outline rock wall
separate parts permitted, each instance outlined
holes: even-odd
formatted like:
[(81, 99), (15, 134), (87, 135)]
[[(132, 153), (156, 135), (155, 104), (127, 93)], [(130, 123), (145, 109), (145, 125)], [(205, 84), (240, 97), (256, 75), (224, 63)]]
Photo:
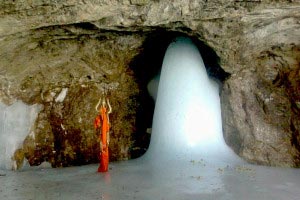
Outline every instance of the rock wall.
[(247, 69), (233, 75), (224, 85), (222, 94), (223, 120), (223, 126), (226, 142), (230, 144), (237, 153), (251, 162), (267, 165), (274, 165), (299, 167), (299, 94), (300, 90), (299, 79), (299, 52), (299, 47), (293, 44), (287, 46), (275, 47), (261, 53), (260, 57), (255, 59), (256, 68), (251, 70)]
[[(35, 123), (35, 138), (28, 136), (19, 152), (27, 158), (32, 165), (36, 165), (46, 160), (54, 166), (64, 166), (95, 162), (97, 158), (98, 145), (92, 122), (95, 115), (94, 107), (103, 90), (107, 90), (113, 106), (111, 155), (113, 159), (130, 159), (130, 149), (134, 148), (135, 136), (144, 137), (144, 133), (139, 135), (136, 129), (139, 110), (144, 101), (144, 86), (141, 81), (151, 70), (140, 73), (145, 66), (139, 65), (131, 66), (145, 50), (145, 42), (154, 35), (161, 32), (170, 33), (171, 40), (174, 32), (190, 36), (196, 40), (201, 41), (213, 49), (219, 58), (219, 66), (228, 73), (226, 80), (222, 79), (224, 86), (221, 93), (223, 125), (225, 140), (240, 156), (251, 162), (266, 165), (300, 167), (300, 141), (300, 123), (299, 119), (300, 99), (299, 60), (300, 36), (300, 3), (296, 1), (273, 0), (257, 1), (215, 0), (211, 1), (193, 0), (184, 1), (180, 0), (169, 1), (149, 0), (82, 0), (62, 1), (42, 0), (8, 1), (0, 2), (0, 100), (9, 105), (19, 99), (28, 104), (39, 104), (44, 105)], [(215, 70), (217, 77), (225, 77), (222, 71)], [(159, 68), (158, 63), (153, 63), (153, 68)]]
[[(129, 63), (136, 54), (143, 41), (143, 37), (136, 35), (125, 35), (100, 33), (91, 35), (84, 35), (84, 29), (71, 26), (71, 27), (35, 30), (27, 35), (23, 34), (22, 39), (14, 39), (15, 46), (10, 46), (9, 50), (2, 49), (3, 60), (2, 64), (1, 97), (3, 102), (11, 105), (17, 98), (28, 104), (39, 104), (44, 106), (39, 113), (34, 126), (34, 132), (28, 135), (13, 157), (16, 160), (23, 160), (24, 155), (31, 165), (38, 165), (45, 161), (49, 162), (55, 167), (97, 162), (99, 149), (98, 136), (92, 125), (97, 114), (95, 107), (103, 92), (107, 92), (107, 96), (110, 100), (114, 111), (111, 115), (111, 143), (110, 147), (112, 160), (122, 160), (130, 158), (130, 150), (133, 146), (134, 139), (132, 135), (135, 129), (135, 117), (138, 106), (136, 100), (139, 95), (139, 88), (133, 75), (133, 71), (129, 67)], [(81, 32), (64, 38), (68, 31), (73, 29)], [(10, 39), (1, 43), (11, 43)], [(37, 33), (41, 37), (36, 37)]]

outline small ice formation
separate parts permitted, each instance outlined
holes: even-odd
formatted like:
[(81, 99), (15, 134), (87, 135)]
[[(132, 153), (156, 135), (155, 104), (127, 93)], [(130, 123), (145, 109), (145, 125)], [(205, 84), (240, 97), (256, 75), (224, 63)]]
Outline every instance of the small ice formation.
[(0, 102), (0, 169), (13, 169), (13, 162), (12, 158), (14, 153), (17, 149), (22, 147), (22, 144), (24, 140), (29, 133), (31, 128), (35, 121), (38, 113), (40, 109), (40, 106), (34, 105), (29, 106), (25, 104), (20, 101), (18, 101), (11, 105), (8, 106)]
[(148, 82), (147, 89), (150, 95), (153, 99), (155, 101), (156, 101), (158, 89), (159, 82), (160, 78), (160, 74), (156, 75), (149, 83)]
[[(148, 86), (148, 90), (150, 94), (156, 101), (152, 130), (152, 135), (149, 149), (146, 155), (153, 158), (164, 157), (171, 159), (174, 155), (183, 157), (190, 156), (197, 154), (201, 156), (222, 156), (234, 155), (232, 151), (227, 147), (223, 139), (219, 90), (218, 84), (209, 78), (199, 51), (190, 39), (182, 37), (178, 37), (167, 49), (163, 62), (161, 74), (149, 82)], [(155, 90), (159, 81), (158, 91)]]
[(63, 102), (67, 94), (68, 90), (68, 88), (63, 88), (58, 96), (56, 97), (55, 102)]

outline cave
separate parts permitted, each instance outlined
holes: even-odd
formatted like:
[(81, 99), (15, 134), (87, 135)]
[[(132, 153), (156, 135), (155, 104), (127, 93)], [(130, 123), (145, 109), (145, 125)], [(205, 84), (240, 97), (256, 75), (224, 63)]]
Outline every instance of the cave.
[[(0, 183), (0, 199), (153, 199), (241, 199), (295, 199), (299, 196), (300, 136), (300, 81), (299, 4), (294, 1), (192, 1), (184, 2), (177, 0), (170, 2), (145, 0), (111, 1), (104, 0), (59, 2), (46, 0), (42, 1), (10, 1), (0, 2)], [(204, 64), (201, 68), (209, 81), (218, 88), (204, 94), (196, 96), (211, 86), (201, 89), (199, 79), (185, 78), (186, 85), (177, 79), (170, 82), (159, 82), (166, 76), (165, 69), (168, 52), (180, 42), (179, 38), (188, 38), (194, 51), (189, 54), (201, 56)], [(93, 123), (97, 113), (95, 106), (99, 100), (108, 98), (113, 111), (109, 114), (110, 128), (109, 158), (111, 162), (107, 173), (97, 173), (100, 149), (98, 132)], [(193, 103), (192, 97), (200, 101), (200, 96), (215, 96), (209, 102), (220, 105), (219, 113), (205, 118), (197, 113), (202, 112), (209, 116), (209, 111), (199, 109), (202, 103)], [(212, 128), (219, 127), (218, 136), (210, 138), (206, 135), (193, 134), (184, 139), (185, 135), (178, 136), (176, 128), (198, 133), (206, 126)], [(168, 116), (178, 102), (185, 108), (175, 117), (152, 118), (160, 112)], [(186, 67), (179, 70), (183, 78), (186, 72), (195, 76), (199, 73)], [(187, 49), (184, 45), (178, 48), (186, 49), (173, 58), (184, 59)], [(164, 91), (174, 91), (171, 101), (162, 99), (172, 93)], [(181, 89), (191, 87), (194, 82), (200, 86), (195, 89)], [(180, 101), (176, 101), (176, 93), (183, 93)], [(211, 119), (220, 119), (216, 124), (210, 125)], [(170, 86), (175, 89), (161, 91), (161, 88)], [(162, 126), (172, 132), (165, 135)], [(185, 127), (179, 124), (183, 121), (187, 123)], [(215, 110), (207, 104), (208, 110)]]
[[(74, 166), (98, 162), (98, 151), (99, 147), (96, 141), (94, 131), (91, 124), (91, 113), (95, 114), (92, 109), (84, 117), (78, 109), (85, 109), (86, 103), (92, 104), (92, 102), (86, 102), (92, 97), (94, 105), (97, 101), (93, 95), (100, 97), (103, 90), (107, 90), (113, 106), (120, 113), (112, 113), (111, 120), (113, 124), (112, 129), (111, 160), (125, 160), (138, 157), (144, 154), (148, 147), (150, 140), (150, 134), (154, 109), (154, 102), (147, 90), (147, 85), (152, 78), (158, 74), (161, 69), (164, 54), (168, 46), (177, 36), (189, 36), (184, 32), (169, 31), (163, 28), (149, 32), (139, 33), (134, 37), (145, 38), (138, 48), (142, 50), (138, 54), (133, 56), (128, 64), (128, 68), (118, 67), (111, 77), (102, 71), (95, 75), (95, 64), (83, 56), (72, 58), (63, 66), (53, 67), (45, 65), (43, 70), (39, 64), (38, 68), (33, 62), (34, 58), (28, 61), (34, 70), (22, 82), (20, 86), (25, 93), (18, 94), (21, 101), (31, 105), (42, 105), (39, 109), (34, 127), (29, 127), (25, 129), (33, 129), (29, 135), (22, 136), (24, 141), (20, 141), (13, 143), (7, 143), (7, 146), (12, 145), (15, 153), (6, 157), (2, 165), (9, 169), (10, 157), (14, 156), (15, 164), (14, 168), (22, 168), (23, 164), (28, 164), (32, 166), (37, 166), (44, 162), (48, 162), (54, 167)], [(112, 44), (120, 37), (132, 37), (127, 33), (114, 33), (111, 38), (107, 38), (110, 33), (101, 33), (97, 35), (93, 26), (81, 23), (69, 26), (47, 28), (41, 32), (54, 32), (54, 37), (38, 39), (37, 51), (52, 51), (44, 53), (53, 56), (52, 60), (57, 60), (57, 50), (63, 48), (60, 42), (62, 36), (57, 33), (66, 34), (73, 28), (85, 31), (91, 31), (92, 35), (78, 35), (76, 39), (64, 40), (65, 45), (85, 46), (90, 40), (101, 43), (106, 40), (111, 40)], [(222, 85), (228, 74), (218, 65), (219, 59), (213, 50), (195, 37), (191, 37), (204, 56), (208, 74)], [(96, 59), (108, 60), (109, 64), (118, 62), (118, 59), (129, 59), (116, 57), (111, 60), (111, 52), (107, 52), (101, 57)], [(87, 62), (90, 66), (84, 66), (80, 69), (75, 69), (70, 63), (75, 61), (71, 59), (80, 59), (76, 62)], [(120, 73), (124, 76), (120, 88), (118, 88)], [(47, 73), (52, 75), (48, 76), (42, 71), (50, 69)], [(125, 104), (121, 101), (125, 98), (129, 99)], [(84, 126), (80, 126), (83, 120), (87, 122)], [(89, 92), (96, 91), (96, 95)], [(121, 93), (123, 89), (127, 93)]]

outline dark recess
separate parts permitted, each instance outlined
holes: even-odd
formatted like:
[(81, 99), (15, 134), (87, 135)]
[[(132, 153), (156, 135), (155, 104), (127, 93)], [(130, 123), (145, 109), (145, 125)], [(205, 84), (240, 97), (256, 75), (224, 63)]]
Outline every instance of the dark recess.
[[(152, 126), (152, 120), (154, 112), (154, 102), (147, 91), (147, 85), (152, 78), (160, 72), (164, 56), (169, 44), (175, 40), (175, 38), (182, 36), (189, 37), (186, 34), (178, 32), (172, 32), (164, 30), (159, 30), (147, 34), (147, 38), (142, 47), (142, 50), (140, 54), (134, 58), (130, 65), (135, 74), (136, 80), (139, 85), (141, 93), (137, 100), (139, 103), (139, 107), (137, 111), (136, 123), (137, 125), (135, 133), (133, 135), (133, 139), (135, 142), (131, 151), (132, 158), (138, 157), (145, 153), (150, 143), (150, 134), (146, 133), (146, 130)], [(219, 65), (219, 59), (214, 50), (209, 47), (195, 37), (190, 37), (198, 48), (202, 56), (209, 76), (217, 80), (220, 84), (230, 75), (224, 71)]]

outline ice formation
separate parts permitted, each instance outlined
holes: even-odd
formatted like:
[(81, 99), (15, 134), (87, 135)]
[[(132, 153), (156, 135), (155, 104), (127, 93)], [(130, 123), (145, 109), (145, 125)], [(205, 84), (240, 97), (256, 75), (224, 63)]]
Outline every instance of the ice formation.
[(55, 102), (63, 102), (67, 94), (68, 90), (68, 88), (63, 88), (58, 96), (56, 97)]
[(160, 74), (156, 75), (149, 83), (148, 82), (147, 89), (150, 95), (153, 99), (155, 101), (156, 101), (158, 89), (159, 82), (160, 78)]
[[(233, 154), (231, 150), (225, 144), (222, 133), (221, 110), (220, 106), (219, 85), (208, 77), (202, 58), (196, 46), (188, 38), (178, 37), (175, 42), (171, 43), (166, 52), (163, 63), (161, 74), (149, 82), (148, 86), (149, 94), (155, 98), (157, 93), (156, 105), (154, 114), (151, 141), (147, 156), (155, 158), (162, 156), (163, 157), (171, 158), (175, 155), (183, 157), (189, 157), (197, 155), (204, 156), (217, 156)], [(158, 91), (155, 91), (156, 86), (159, 81)]]
[(0, 102), (0, 169), (10, 169), (14, 168), (14, 163), (12, 157), (15, 151), (22, 146), (23, 141), (30, 132), (31, 128), (34, 123), (38, 113), (40, 109), (40, 106), (34, 105), (29, 106), (25, 104), (20, 101), (18, 101), (11, 105), (8, 106)]

